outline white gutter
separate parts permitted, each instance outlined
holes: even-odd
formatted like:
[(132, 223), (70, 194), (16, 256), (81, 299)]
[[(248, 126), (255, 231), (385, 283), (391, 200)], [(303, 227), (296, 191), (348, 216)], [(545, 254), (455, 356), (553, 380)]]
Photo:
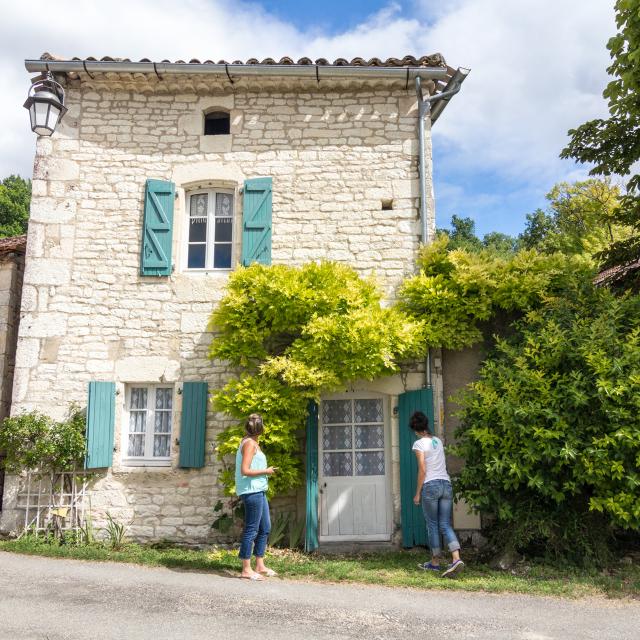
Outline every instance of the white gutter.
[(85, 72), (89, 74), (100, 73), (146, 73), (159, 75), (168, 74), (206, 74), (230, 77), (256, 76), (261, 75), (320, 78), (367, 77), (383, 79), (405, 79), (407, 84), (419, 77), (432, 80), (446, 80), (448, 76), (446, 68), (440, 67), (379, 67), (322, 65), (312, 64), (306, 65), (234, 64), (146, 62), (72, 60), (60, 61), (56, 60), (25, 60), (25, 69), (30, 72), (50, 72), (54, 73)]
[[(424, 245), (429, 241), (428, 231), (426, 185), (425, 135), (424, 122), (425, 115), (429, 116), (432, 124), (434, 123), (448, 102), (460, 89), (470, 70), (463, 68), (459, 68), (442, 92), (424, 98), (420, 78), (416, 76), (415, 83), (418, 105), (419, 169), (420, 191), (420, 214), (422, 226), (421, 238)], [(437, 103), (432, 109), (432, 103)]]

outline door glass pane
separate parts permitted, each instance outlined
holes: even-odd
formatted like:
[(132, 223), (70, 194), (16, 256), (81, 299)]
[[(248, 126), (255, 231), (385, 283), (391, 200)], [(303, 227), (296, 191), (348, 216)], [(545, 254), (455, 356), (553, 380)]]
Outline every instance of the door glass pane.
[(322, 426), (323, 444), (323, 449), (346, 449), (351, 450), (352, 446), (352, 437), (351, 426)]
[(361, 399), (354, 402), (354, 421), (357, 423), (383, 423), (383, 404), (382, 399)]
[(323, 476), (352, 476), (352, 456), (351, 452), (323, 452)]
[(328, 400), (322, 402), (322, 424), (351, 424), (351, 400)]
[(355, 449), (384, 449), (384, 429), (383, 425), (358, 425), (354, 427), (355, 443)]
[(367, 476), (384, 475), (385, 473), (384, 451), (357, 451), (355, 455), (356, 476)]

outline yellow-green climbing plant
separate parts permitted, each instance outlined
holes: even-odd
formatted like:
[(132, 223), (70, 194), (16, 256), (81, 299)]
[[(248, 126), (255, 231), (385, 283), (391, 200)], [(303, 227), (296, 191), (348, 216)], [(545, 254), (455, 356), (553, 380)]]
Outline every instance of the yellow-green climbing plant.
[[(280, 467), (270, 482), (271, 493), (282, 493), (298, 485), (302, 479), (299, 436), (304, 425), (309, 401), (318, 399), (322, 393), (343, 388), (351, 381), (373, 379), (397, 373), (404, 364), (423, 356), (426, 348), (421, 321), (410, 318), (398, 308), (382, 306), (380, 293), (373, 279), (363, 279), (351, 267), (331, 262), (321, 262), (295, 267), (280, 265), (267, 266), (256, 264), (236, 270), (231, 276), (223, 299), (211, 318), (211, 328), (215, 335), (210, 350), (211, 359), (227, 361), (239, 373), (213, 396), (214, 407), (238, 420), (219, 434), (217, 452), (223, 460), (234, 454), (242, 436), (244, 419), (252, 412), (262, 413), (267, 429), (261, 441), (271, 465)], [(223, 473), (223, 481), (229, 493), (233, 491), (233, 467)]]

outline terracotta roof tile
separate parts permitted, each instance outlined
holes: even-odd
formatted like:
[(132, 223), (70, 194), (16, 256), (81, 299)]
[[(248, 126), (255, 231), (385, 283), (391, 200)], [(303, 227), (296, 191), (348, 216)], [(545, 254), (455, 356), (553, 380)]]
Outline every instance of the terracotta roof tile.
[(0, 238), (0, 255), (4, 256), (10, 253), (24, 253), (26, 248), (26, 235), (12, 237)]
[[(356, 57), (350, 60), (343, 58), (338, 58), (331, 62), (324, 58), (319, 58), (314, 61), (307, 57), (302, 57), (296, 61), (292, 58), (287, 56), (283, 57), (278, 60), (270, 57), (260, 60), (256, 58), (250, 58), (245, 61), (236, 60), (232, 62), (220, 59), (217, 63), (211, 60), (201, 61), (195, 58), (189, 59), (189, 64), (199, 64), (262, 65), (304, 65), (335, 66), (382, 67), (446, 67), (446, 63), (442, 54), (436, 53), (431, 55), (425, 55), (417, 58), (410, 55), (399, 58), (392, 57), (385, 60), (375, 57), (368, 60), (361, 57)], [(45, 52), (40, 59), (46, 61), (60, 61), (64, 60), (106, 62), (136, 62), (128, 58), (121, 58), (106, 56), (99, 58), (91, 56), (84, 58), (75, 57), (68, 59)], [(185, 64), (184, 60), (171, 61), (164, 58), (163, 63)], [(154, 62), (149, 58), (142, 58), (137, 62)]]
[(597, 274), (593, 281), (595, 285), (607, 284), (611, 284), (621, 280), (631, 273), (637, 272), (640, 268), (640, 259), (624, 265), (618, 265), (604, 270)]

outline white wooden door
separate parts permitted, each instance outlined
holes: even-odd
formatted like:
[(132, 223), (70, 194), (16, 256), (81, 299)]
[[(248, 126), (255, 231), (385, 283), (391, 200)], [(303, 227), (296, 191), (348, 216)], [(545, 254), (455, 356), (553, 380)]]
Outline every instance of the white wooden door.
[(319, 433), (320, 540), (330, 541), (351, 540), (389, 540), (391, 533), (391, 513), (389, 481), (390, 469), (387, 410), (384, 397), (364, 396), (358, 397), (350, 396), (321, 401)]

